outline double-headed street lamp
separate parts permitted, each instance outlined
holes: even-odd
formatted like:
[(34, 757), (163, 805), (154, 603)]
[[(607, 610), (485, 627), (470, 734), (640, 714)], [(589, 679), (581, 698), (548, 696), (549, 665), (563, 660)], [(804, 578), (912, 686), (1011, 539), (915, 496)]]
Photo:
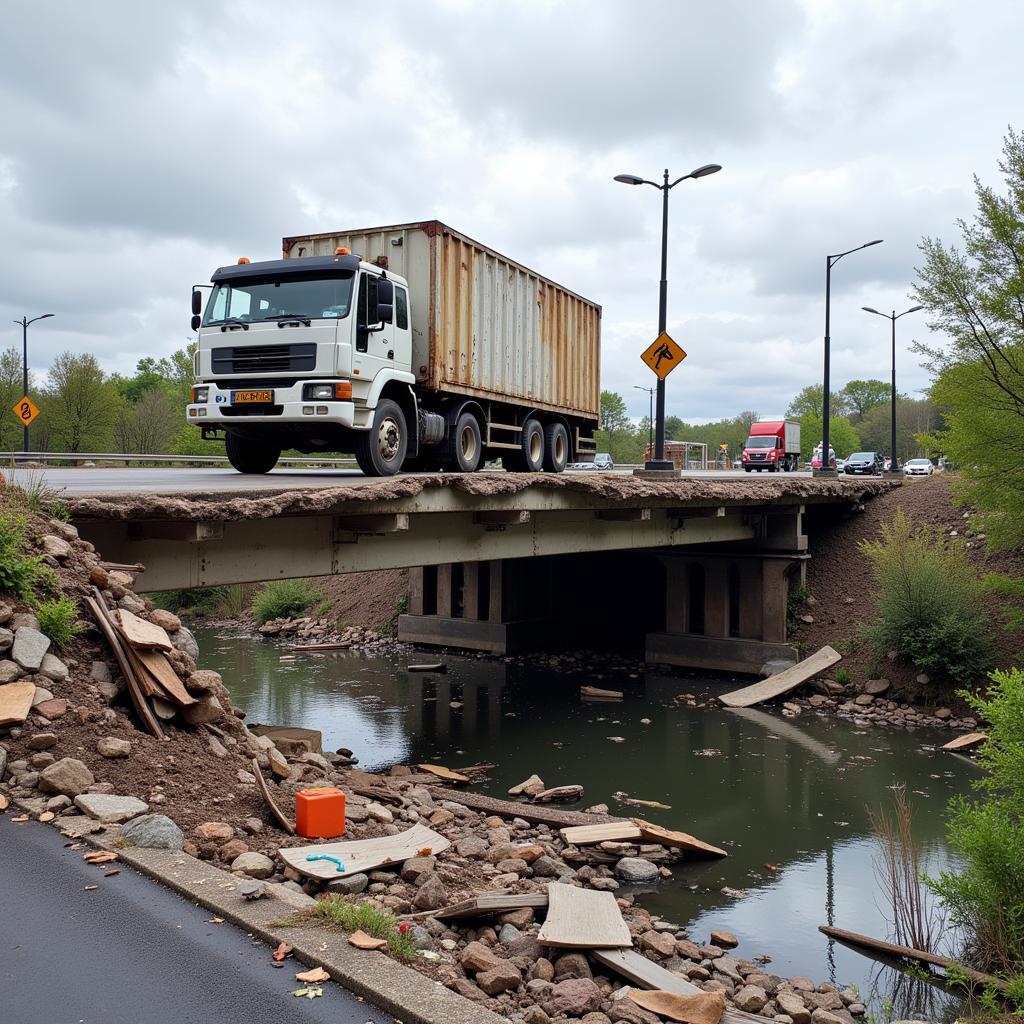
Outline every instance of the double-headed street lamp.
[[(717, 164), (707, 164), (696, 168), (688, 174), (670, 182), (669, 171), (665, 168), (663, 183), (646, 180), (638, 176), (626, 174), (615, 175), (614, 181), (630, 185), (648, 184), (663, 191), (661, 261), (661, 274), (659, 300), (659, 336), (666, 331), (667, 321), (667, 256), (668, 206), (669, 192), (682, 181), (706, 176), (721, 171), (721, 166)], [(645, 470), (673, 470), (675, 465), (670, 461), (666, 461), (664, 452), (665, 432), (665, 379), (659, 377), (656, 387), (656, 422), (654, 459), (646, 461)]]
[(830, 301), (831, 269), (842, 257), (868, 247), (880, 244), (883, 240), (877, 239), (841, 253), (827, 256), (824, 349), (823, 433), (821, 469), (814, 471), (815, 475), (832, 475), (834, 471), (829, 454), (830, 444), (829, 432), (830, 420)]
[[(23, 330), (23, 395), (28, 398), (28, 376), (27, 353), (27, 327), (36, 321), (54, 316), (51, 312), (29, 319), (24, 316), (21, 320), (12, 321), (22, 326)], [(27, 424), (23, 428), (23, 451), (27, 453), (29, 450), (29, 428)]]
[(895, 324), (896, 320), (903, 316), (923, 309), (924, 305), (917, 305), (899, 314), (893, 310), (891, 314), (884, 314), (871, 307), (861, 307), (864, 311), (890, 319), (892, 326), (891, 392), (891, 421), (890, 472), (897, 473), (896, 436), (896, 404), (897, 400), (896, 379), (896, 337)]

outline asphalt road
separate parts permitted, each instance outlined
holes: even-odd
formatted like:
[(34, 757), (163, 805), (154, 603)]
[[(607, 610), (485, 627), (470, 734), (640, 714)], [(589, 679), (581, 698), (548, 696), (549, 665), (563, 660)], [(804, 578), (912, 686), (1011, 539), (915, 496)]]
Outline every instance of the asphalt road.
[(282, 968), (274, 968), (270, 949), (229, 924), (210, 924), (211, 915), (122, 864), (117, 877), (104, 878), (103, 869), (84, 864), (81, 851), (63, 849), (64, 839), (56, 829), (34, 822), (12, 824), (13, 808), (0, 818), (0, 1021), (9, 1024), (294, 1024), (392, 1024), (393, 1018), (366, 1005), (335, 983), (323, 984), (323, 997), (312, 999), (294, 997), (296, 971), (306, 969), (289, 959)]
[[(130, 468), (85, 467), (71, 468), (3, 469), (9, 480), (27, 487), (42, 479), (52, 489), (76, 496), (140, 493), (173, 494), (271, 491), (346, 486), (359, 486), (374, 482), (376, 478), (366, 478), (358, 470), (338, 469), (282, 469), (263, 475), (243, 475), (229, 468)], [(718, 471), (686, 471), (685, 477), (724, 479), (752, 479), (765, 474), (746, 474), (740, 470)], [(810, 478), (810, 472), (783, 474), (790, 478)], [(586, 477), (599, 475), (596, 471), (585, 471), (578, 474)], [(630, 475), (631, 471), (614, 470), (614, 475)], [(777, 478), (775, 474), (766, 474), (767, 479)]]

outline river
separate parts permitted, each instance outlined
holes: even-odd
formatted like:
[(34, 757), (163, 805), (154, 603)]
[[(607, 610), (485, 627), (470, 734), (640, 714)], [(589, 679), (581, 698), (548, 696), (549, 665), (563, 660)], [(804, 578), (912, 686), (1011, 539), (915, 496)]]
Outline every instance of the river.
[[(351, 747), (366, 770), (427, 761), (456, 767), (489, 761), (498, 765), (479, 789), (497, 797), (535, 771), (548, 785), (583, 784), (584, 806), (607, 802), (613, 814), (634, 815), (686, 831), (730, 851), (727, 859), (676, 865), (673, 878), (641, 896), (641, 904), (705, 942), (712, 927), (731, 931), (740, 939), (739, 956), (771, 955), (770, 973), (853, 985), (877, 1011), (903, 1017), (951, 1015), (954, 1008), (939, 990), (911, 980), (827, 939), (816, 930), (821, 923), (888, 938), (889, 928), (875, 881), (868, 807), (889, 808), (893, 786), (904, 784), (915, 811), (914, 830), (934, 869), (948, 862), (942, 814), (951, 795), (968, 792), (978, 769), (935, 748), (949, 734), (861, 727), (849, 721), (808, 715), (786, 719), (778, 708), (729, 711), (712, 699), (736, 683), (659, 671), (567, 673), (492, 659), (443, 655), (447, 674), (409, 673), (407, 663), (437, 656), (348, 652), (289, 656), (284, 647), (217, 627), (199, 627), (201, 666), (219, 671), (249, 721), (321, 729), (325, 748)], [(622, 703), (589, 703), (579, 699), (583, 683), (626, 691)], [(616, 792), (669, 805), (671, 810), (630, 807), (615, 800)], [(676, 701), (679, 694), (694, 694), (701, 708)], [(723, 895), (724, 887), (746, 895)]]

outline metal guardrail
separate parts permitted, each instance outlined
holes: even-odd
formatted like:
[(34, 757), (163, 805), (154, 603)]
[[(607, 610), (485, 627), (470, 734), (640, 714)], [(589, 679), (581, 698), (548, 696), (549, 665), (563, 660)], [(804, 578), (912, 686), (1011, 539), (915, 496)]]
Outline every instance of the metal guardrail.
[[(228, 465), (228, 460), (225, 456), (211, 455), (175, 455), (119, 453), (0, 452), (0, 464), (17, 466), (19, 462), (94, 462), (198, 464)], [(356, 466), (355, 458), (320, 458), (283, 456), (278, 464), (316, 465), (352, 467)]]

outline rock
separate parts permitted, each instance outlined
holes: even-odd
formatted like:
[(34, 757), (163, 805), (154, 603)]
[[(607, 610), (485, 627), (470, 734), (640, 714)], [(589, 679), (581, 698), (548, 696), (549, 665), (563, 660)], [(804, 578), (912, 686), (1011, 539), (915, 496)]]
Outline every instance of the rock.
[(804, 976), (796, 976), (789, 979), (789, 985), (793, 990), (799, 992), (812, 993), (816, 990), (814, 983)]
[(420, 911), (439, 909), (447, 903), (447, 892), (444, 885), (436, 874), (432, 873), (418, 890), (413, 898), (412, 905), (415, 910)]
[(534, 1004), (528, 1007), (522, 1018), (523, 1024), (550, 1024), (551, 1019), (539, 1005)]
[(436, 865), (436, 858), (431, 856), (409, 858), (401, 868), (400, 877), (405, 881), (419, 886), (426, 881), (427, 876), (434, 872)]
[(13, 643), (14, 635), (13, 631), (2, 627), (0, 627), (0, 652), (9, 650)]
[[(613, 1000), (608, 1012), (609, 1020), (614, 1024), (661, 1024), (662, 1020), (659, 1016), (638, 1006), (627, 995)], [(628, 988), (623, 988), (618, 991), (626, 994)]]
[(805, 624), (812, 624), (816, 621), (813, 616), (809, 614), (804, 614), (798, 617), (800, 621)]
[(529, 974), (531, 979), (546, 982), (551, 982), (555, 976), (554, 967), (550, 960), (544, 957), (539, 957), (530, 969)]
[(12, 617), (14, 613), (12, 606), (8, 603), (4, 601), (0, 601), (0, 625), (8, 623)]
[(8, 627), (16, 633), (20, 628), (30, 628), (35, 630), (39, 630), (39, 623), (37, 618), (33, 613), (24, 612), (14, 614), (8, 624)]
[(923, 686), (927, 686), (930, 682), (930, 677), (924, 673), (920, 673), (915, 677), (915, 681), (918, 685)]
[(536, 774), (532, 774), (527, 780), (509, 789), (508, 794), (514, 796), (522, 795), (533, 796), (545, 790), (545, 785), (541, 779)]
[(461, 856), (472, 859), (479, 857), (486, 853), (488, 846), (487, 841), (480, 836), (471, 835), (459, 840), (455, 845), (456, 852)]
[(379, 803), (371, 801), (364, 805), (371, 819), (386, 824), (391, 824), (394, 820), (394, 816), (390, 809)]
[(52, 699), (43, 701), (34, 706), (33, 710), (35, 714), (48, 720), (52, 721), (63, 716), (67, 710), (67, 701), (59, 698)]
[(487, 1002), (488, 998), (474, 983), (465, 978), (459, 978), (455, 979), (454, 989), (457, 993), (470, 1000), (479, 1003), (483, 1003)]
[(239, 838), (233, 838), (226, 843), (217, 851), (217, 855), (221, 861), (230, 862), (245, 853), (249, 852), (249, 846), (245, 841)]
[(200, 841), (222, 844), (233, 838), (234, 830), (230, 824), (217, 821), (206, 821), (198, 825), (195, 829), (195, 834)]
[(76, 807), (87, 815), (103, 824), (115, 824), (125, 822), (144, 814), (150, 809), (148, 804), (134, 797), (91, 793), (84, 793), (75, 797), (74, 802)]
[(58, 738), (56, 734), (49, 732), (35, 734), (29, 738), (26, 744), (29, 750), (38, 751), (48, 750), (57, 744)]
[(811, 1015), (811, 1024), (846, 1024), (843, 1018), (839, 1017), (834, 1014), (822, 1009), (815, 1009)]
[(429, 820), (431, 825), (436, 828), (442, 828), (452, 824), (455, 820), (455, 816), (449, 811), (443, 808), (437, 808), (430, 816)]
[(15, 662), (10, 660), (5, 659), (0, 661), (0, 684), (4, 684), (16, 681), (24, 675), (23, 669)]
[(586, 957), (581, 953), (567, 953), (558, 957), (553, 963), (554, 975), (558, 980), (581, 979), (592, 979), (592, 973), (590, 965)]
[(59, 795), (46, 800), (45, 809), (54, 813), (58, 814), (73, 806), (72, 801), (67, 797), (63, 795)]
[(104, 757), (113, 759), (116, 758), (127, 758), (131, 753), (132, 748), (130, 741), (114, 737), (101, 737), (97, 742), (97, 751)]
[(92, 661), (90, 671), (90, 677), (93, 681), (98, 683), (105, 682), (112, 682), (111, 670), (109, 664), (103, 661)]
[(938, 708), (934, 713), (934, 717), (941, 720), (949, 720), (952, 716), (952, 710), (946, 707)]
[(534, 877), (541, 878), (553, 878), (561, 876), (566, 870), (566, 866), (561, 862), (547, 855), (543, 855), (533, 862), (532, 866)]
[(522, 932), (512, 924), (506, 923), (501, 926), (498, 935), (498, 941), (503, 945), (508, 947), (522, 937)]
[(44, 535), (41, 540), (42, 550), (44, 554), (63, 560), (70, 556), (72, 552), (72, 547), (67, 541), (59, 537), (51, 535)]
[(267, 889), (263, 882), (253, 880), (240, 883), (238, 887), (239, 894), (246, 900), (253, 900), (263, 898), (267, 893)]
[(610, 1020), (606, 1014), (597, 1011), (595, 1012), (588, 1013), (581, 1019), (581, 1024), (611, 1024)]
[(518, 988), (522, 980), (519, 968), (509, 960), (498, 960), (495, 966), (477, 974), (475, 980), (478, 987), (488, 995), (494, 996), (506, 991)]
[(500, 959), (492, 950), (478, 941), (474, 941), (467, 944), (460, 956), (459, 961), (463, 968), (474, 973), (492, 969)]
[(874, 696), (879, 696), (887, 692), (890, 688), (890, 680), (883, 678), (873, 679), (867, 681), (864, 686), (864, 692)]
[(746, 1012), (757, 1013), (765, 1006), (768, 1001), (767, 993), (760, 986), (748, 984), (740, 988), (733, 998), (734, 1004), (740, 1009)]
[[(275, 777), (285, 779), (291, 774), (291, 767), (286, 759), (274, 745), (267, 749), (267, 756), (272, 773)], [(350, 820), (353, 820), (351, 813), (355, 805), (346, 809)]]
[(11, 652), (12, 659), (25, 671), (35, 672), (40, 669), (42, 661), (50, 646), (51, 640), (37, 629), (25, 626), (17, 630)]
[(162, 814), (144, 814), (128, 821), (121, 826), (120, 837), (136, 847), (175, 850), (182, 850), (184, 845), (184, 835), (179, 827), (168, 817)]
[(117, 602), (118, 607), (141, 617), (145, 615), (147, 610), (144, 601), (135, 595), (130, 593), (125, 593)]
[(223, 691), (224, 687), (223, 679), (219, 673), (211, 670), (198, 670), (189, 674), (185, 682), (186, 688), (193, 693), (218, 693)]
[(794, 666), (797, 663), (791, 659), (771, 659), (762, 664), (759, 672), (760, 678), (767, 678), (786, 670)]
[(366, 890), (369, 880), (367, 874), (363, 873), (356, 873), (332, 881), (327, 884), (327, 888), (330, 892), (351, 895), (355, 895), (361, 893)]
[(40, 686), (36, 686), (32, 702), (32, 708), (46, 701), (54, 699), (54, 695), (51, 691)]
[(39, 788), (43, 793), (60, 794), (73, 798), (83, 793), (94, 783), (95, 779), (88, 767), (81, 761), (75, 758), (65, 757), (44, 769), (40, 774)]
[(433, 950), (435, 942), (433, 937), (427, 928), (419, 924), (413, 924), (407, 933), (407, 938), (416, 949), (421, 950)]
[(615, 874), (622, 881), (634, 884), (650, 884), (658, 881), (661, 876), (658, 867), (649, 861), (640, 858), (630, 857), (624, 857), (618, 861), (615, 867)]
[(521, 930), (527, 927), (534, 919), (534, 911), (530, 908), (521, 908), (514, 910), (508, 911), (498, 915), (497, 920), (499, 924), (510, 924)]
[(214, 722), (224, 717), (224, 711), (217, 697), (209, 693), (199, 699), (196, 703), (180, 709), (182, 716), (188, 724), (195, 726), (202, 724)]
[(199, 655), (199, 648), (194, 636), (187, 627), (181, 626), (178, 631), (174, 632), (170, 637), (171, 641), (175, 648), (186, 654), (194, 660), (198, 659)]
[(600, 1009), (602, 998), (601, 991), (593, 981), (587, 978), (575, 978), (557, 983), (542, 1008), (550, 1015), (564, 1014), (571, 1017), (577, 1017)]
[(176, 633), (183, 627), (180, 618), (176, 615), (169, 611), (157, 608), (150, 613), (149, 620), (169, 633)]
[(794, 992), (783, 992), (775, 994), (775, 1002), (780, 1011), (790, 1017), (794, 1024), (810, 1024), (811, 1015), (805, 1006), (803, 1000)]
[(250, 851), (241, 854), (232, 861), (230, 866), (232, 871), (240, 871), (253, 878), (264, 879), (271, 877), (275, 870), (274, 861), (262, 854)]
[(735, 935), (726, 931), (716, 930), (710, 933), (710, 939), (712, 944), (721, 948), (733, 948), (739, 945), (739, 941)]
[(676, 940), (671, 933), (652, 931), (643, 932), (639, 939), (639, 945), (642, 951), (652, 951), (664, 959), (675, 955)]

